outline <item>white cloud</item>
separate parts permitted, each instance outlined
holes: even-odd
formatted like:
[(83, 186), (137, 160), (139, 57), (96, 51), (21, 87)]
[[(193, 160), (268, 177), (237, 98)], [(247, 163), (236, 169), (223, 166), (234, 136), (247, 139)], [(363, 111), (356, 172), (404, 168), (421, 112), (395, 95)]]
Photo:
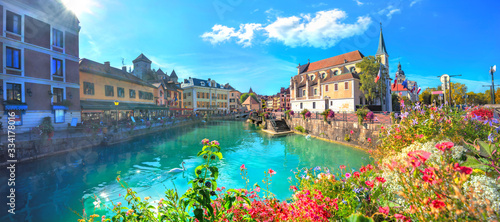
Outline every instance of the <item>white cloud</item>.
[(389, 5), (389, 6), (379, 11), (378, 13), (382, 15), (383, 14), (385, 14), (388, 18), (392, 18), (392, 15), (396, 13), (400, 13), (401, 11), (400, 9), (393, 6), (394, 5)]
[(251, 45), (256, 31), (262, 31), (267, 40), (265, 41), (270, 41), (275, 40), (291, 47), (304, 46), (310, 46), (318, 48), (325, 48), (332, 47), (337, 44), (340, 40), (364, 33), (368, 28), (371, 23), (371, 18), (366, 16), (362, 17), (358, 17), (356, 22), (352, 24), (341, 23), (347, 16), (346, 12), (336, 9), (333, 10), (316, 12), (315, 14), (301, 14), (300, 16), (282, 17), (278, 17), (267, 26), (255, 23), (241, 24), (239, 29), (236, 33), (234, 28), (230, 28), (226, 26), (216, 25), (212, 28), (212, 32), (207, 32), (202, 35), (203, 40), (216, 44), (227, 41), (232, 38), (236, 38), (238, 43), (246, 47)]
[(410, 7), (411, 7), (417, 3), (421, 1), (422, 0), (414, 0), (410, 3)]
[(253, 14), (259, 11), (259, 9), (256, 9), (254, 10), (249, 14)]
[(359, 0), (354, 0), (357, 4), (359, 6), (363, 5), (364, 3)]
[(261, 29), (261, 24), (251, 23), (246, 24), (241, 24), (239, 30), (236, 32), (234, 28), (230, 28), (226, 26), (216, 24), (212, 29), (212, 32), (207, 32), (202, 35), (203, 40), (208, 41), (212, 44), (216, 44), (221, 43), (230, 39), (234, 37), (238, 39), (237, 43), (242, 45), (245, 47), (251, 46), (251, 42), (254, 36), (254, 31)]
[(329, 5), (323, 2), (321, 2), (317, 4), (312, 4), (311, 7), (315, 8), (323, 6), (325, 6)]

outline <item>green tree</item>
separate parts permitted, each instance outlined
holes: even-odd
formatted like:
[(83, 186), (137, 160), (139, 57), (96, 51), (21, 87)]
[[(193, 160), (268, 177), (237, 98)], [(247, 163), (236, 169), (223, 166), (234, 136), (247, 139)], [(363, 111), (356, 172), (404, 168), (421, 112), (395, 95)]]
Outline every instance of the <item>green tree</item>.
[(360, 80), (361, 85), (360, 89), (363, 93), (365, 97), (369, 102), (370, 104), (374, 102), (376, 98), (380, 98), (382, 104), (383, 97), (381, 92), (385, 92), (387, 86), (384, 84), (387, 78), (389, 78), (388, 74), (386, 69), (382, 68), (381, 77), (376, 84), (375, 79), (378, 74), (381, 63), (380, 63), (379, 59), (372, 56), (367, 56), (369, 57), (364, 57), (362, 61), (356, 64), (357, 68), (361, 69)]
[(441, 91), (441, 86), (436, 87), (438, 88), (431, 88), (427, 87), (419, 96), (419, 100), (424, 104), (433, 104), (435, 100), (435, 103), (439, 105), (440, 104), (439, 95), (437, 94), (432, 94), (433, 91)]
[[(465, 102), (465, 100), (464, 95), (466, 94), (466, 90), (467, 88), (465, 84), (451, 82), (451, 100), (453, 100), (448, 102), (452, 102), (450, 103), (454, 105), (457, 104), (464, 104)], [(448, 100), (450, 97), (449, 93), (450, 89), (447, 89), (445, 93), (447, 97)]]
[(256, 102), (257, 100), (258, 102), (258, 99), (256, 95), (257, 94), (251, 93), (243, 93), (240, 97), (240, 102), (242, 103), (250, 96), (254, 98)]

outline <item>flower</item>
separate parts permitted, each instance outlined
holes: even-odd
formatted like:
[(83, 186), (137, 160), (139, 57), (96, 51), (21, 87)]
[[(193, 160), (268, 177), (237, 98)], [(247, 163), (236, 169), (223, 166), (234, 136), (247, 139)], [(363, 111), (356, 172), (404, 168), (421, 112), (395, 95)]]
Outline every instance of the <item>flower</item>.
[(491, 144), (492, 143), (494, 142), (493, 135), (491, 132), (488, 136), (488, 140)]
[(240, 167), (241, 172), (242, 171), (248, 168), (245, 167), (245, 164), (242, 164)]
[(204, 145), (210, 144), (209, 143), (209, 139), (205, 139), (207, 138), (204, 139), (200, 142)]
[(350, 132), (350, 134), (353, 134), (354, 133), (352, 129)]
[(358, 172), (354, 172), (353, 175), (355, 178), (359, 178), (360, 177), (360, 173)]
[(383, 214), (389, 214), (389, 207), (379, 207), (379, 212)]
[(296, 186), (290, 186), (290, 189), (294, 190), (292, 191), (297, 191), (298, 190)]
[(455, 170), (461, 172), (459, 173), (463, 173), (467, 175), (471, 174), (473, 171), (473, 169), (469, 167), (463, 166), (459, 166), (459, 164), (457, 163), (455, 163)]
[(260, 192), (260, 190), (261, 190), (259, 186), (256, 186), (254, 189), (255, 192)]
[(373, 166), (369, 164), (367, 165), (366, 166), (368, 170), (372, 170), (373, 168)]
[(350, 178), (351, 176), (351, 174), (350, 173), (346, 173), (345, 176), (346, 178)]
[(437, 208), (437, 209), (445, 207), (445, 203), (443, 201), (439, 200), (435, 199), (437, 200), (433, 200), (432, 203), (432, 207)]
[(386, 179), (382, 177), (376, 177), (376, 180), (380, 182), (381, 183), (387, 182), (386, 181)]
[(365, 167), (361, 167), (360, 170), (361, 173), (363, 173), (367, 171)]
[(374, 187), (374, 183), (373, 182), (368, 180), (369, 181), (365, 181), (365, 184), (370, 187), (373, 188)]
[(316, 171), (322, 170), (321, 169), (321, 167), (317, 166), (313, 169)]
[(368, 138), (367, 140), (370, 144), (372, 140), (371, 139), (371, 138)]
[(214, 140), (210, 143), (213, 145), (215, 145), (219, 146), (220, 145), (218, 141)]
[(340, 165), (339, 168), (342, 169), (342, 170), (346, 168), (346, 166), (344, 165)]
[(270, 175), (273, 175), (277, 173), (273, 170), (271, 169), (270, 169), (268, 170), (270, 171), (268, 171)]
[(436, 148), (444, 152), (451, 149), (454, 145), (454, 143), (450, 142), (443, 142), (445, 143), (437, 144), (435, 146)]

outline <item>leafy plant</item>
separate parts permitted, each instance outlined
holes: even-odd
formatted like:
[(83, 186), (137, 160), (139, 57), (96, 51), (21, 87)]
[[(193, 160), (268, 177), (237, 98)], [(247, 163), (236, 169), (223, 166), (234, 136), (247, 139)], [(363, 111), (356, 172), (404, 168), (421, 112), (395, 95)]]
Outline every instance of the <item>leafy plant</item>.
[(319, 114), (323, 116), (323, 120), (326, 122), (327, 122), (327, 118), (330, 118), (331, 114), (332, 113), (334, 112), (329, 109), (327, 109), (321, 113)]
[(302, 116), (305, 121), (306, 116), (307, 117), (310, 117), (311, 114), (308, 109), (305, 109), (300, 112), (300, 113)]
[(308, 131), (303, 127), (299, 125), (300, 126), (296, 126), (295, 129), (300, 132), (305, 133)]
[(358, 122), (360, 126), (362, 125), (365, 118), (369, 111), (366, 107), (367, 106), (363, 106), (363, 107), (356, 110), (356, 114), (358, 119)]

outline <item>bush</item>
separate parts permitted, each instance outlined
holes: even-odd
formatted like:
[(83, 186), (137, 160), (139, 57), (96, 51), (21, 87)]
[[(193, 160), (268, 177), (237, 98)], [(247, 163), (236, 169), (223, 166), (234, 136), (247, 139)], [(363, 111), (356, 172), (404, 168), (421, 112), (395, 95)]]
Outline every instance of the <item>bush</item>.
[(301, 114), (304, 120), (305, 120), (306, 117), (310, 117), (311, 115), (311, 114), (308, 109), (303, 109), (305, 110), (302, 110), (300, 114)]
[(363, 107), (357, 110), (356, 109), (356, 113), (358, 120), (358, 122), (360, 126), (363, 124), (363, 120), (364, 120), (369, 111), (366, 107), (367, 106), (363, 106)]
[(323, 117), (323, 119), (326, 123), (327, 119), (327, 118), (331, 118), (331, 114), (334, 113), (329, 109), (327, 109), (321, 113), (320, 115), (324, 116)]
[(295, 129), (300, 132), (305, 133), (308, 131), (303, 127), (299, 125), (300, 126), (296, 126)]

